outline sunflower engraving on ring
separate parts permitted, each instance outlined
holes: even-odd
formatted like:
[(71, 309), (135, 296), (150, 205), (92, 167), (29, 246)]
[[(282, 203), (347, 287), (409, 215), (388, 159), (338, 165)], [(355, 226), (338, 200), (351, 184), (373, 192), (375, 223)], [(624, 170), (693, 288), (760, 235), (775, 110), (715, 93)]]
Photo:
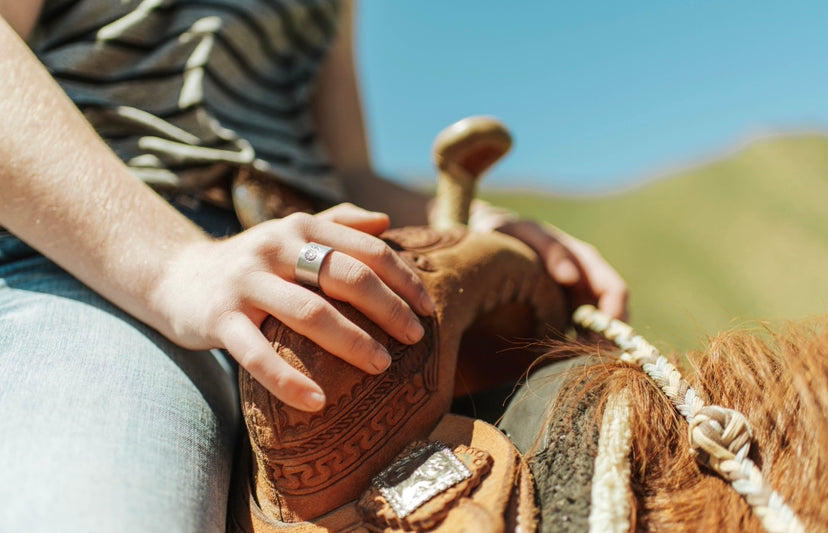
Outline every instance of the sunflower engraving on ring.
[(314, 287), (319, 287), (319, 273), (325, 257), (334, 249), (314, 242), (309, 242), (300, 250), (295, 267), (295, 280), (300, 283)]

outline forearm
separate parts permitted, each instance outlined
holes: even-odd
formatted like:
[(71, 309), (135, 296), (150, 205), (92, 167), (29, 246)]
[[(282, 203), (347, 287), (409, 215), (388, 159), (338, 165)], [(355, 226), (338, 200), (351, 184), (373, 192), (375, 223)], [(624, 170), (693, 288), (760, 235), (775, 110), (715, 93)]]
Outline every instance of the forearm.
[(124, 164), (113, 154), (15, 33), (0, 19), (0, 107), (0, 188), (0, 224), (49, 257), (99, 293), (140, 319), (157, 327), (163, 319), (158, 309), (153, 309), (153, 292), (171, 256), (186, 245), (207, 240), (206, 236), (130, 173)]
[(180, 345), (192, 349), (225, 348), (257, 379), (282, 401), (299, 409), (318, 410), (324, 405), (324, 392), (308, 377), (281, 360), (259, 327), (271, 315), (329, 352), (370, 373), (382, 372), (392, 361), (385, 348), (318, 293), (296, 283), (295, 268), (298, 255), (309, 241), (337, 248), (320, 268), (318, 286), (332, 298), (352, 305), (401, 343), (417, 343), (424, 333), (417, 314), (433, 314), (433, 305), (416, 271), (375, 236), (388, 227), (387, 216), (343, 206), (312, 216), (301, 213), (263, 223), (228, 239), (211, 239), (136, 178), (105, 144), (10, 27), (0, 18), (0, 203), (0, 224), (58, 263), (98, 293)]

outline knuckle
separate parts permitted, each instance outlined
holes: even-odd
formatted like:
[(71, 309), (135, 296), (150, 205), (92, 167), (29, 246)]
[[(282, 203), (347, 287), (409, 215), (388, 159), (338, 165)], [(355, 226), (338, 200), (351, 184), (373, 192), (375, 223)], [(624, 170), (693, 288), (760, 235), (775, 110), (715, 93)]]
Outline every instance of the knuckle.
[(293, 399), (298, 396), (298, 388), (294, 380), (287, 371), (282, 370), (282, 371), (273, 372), (268, 377), (271, 392), (272, 392), (283, 401)]
[(365, 335), (355, 331), (343, 344), (345, 349), (344, 353), (348, 355), (349, 359), (355, 363), (354, 358), (360, 354), (367, 354), (372, 348), (372, 341), (368, 340)]
[(387, 311), (387, 316), (390, 323), (397, 324), (407, 324), (411, 318), (410, 317), (407, 309), (401, 301), (395, 301)]
[(271, 238), (269, 232), (263, 231), (251, 232), (247, 238), (252, 251), (258, 255), (264, 254), (273, 249), (273, 242), (278, 242)]
[(393, 252), (389, 246), (388, 246), (382, 241), (378, 239), (371, 239), (363, 246), (363, 252), (369, 257), (377, 261), (384, 263), (388, 263), (393, 262), (394, 257)]
[(307, 235), (311, 230), (315, 219), (312, 215), (302, 212), (297, 212), (286, 216), (282, 220), (283, 223), (294, 228), (302, 234)]
[(302, 321), (306, 321), (310, 323), (318, 321), (322, 319), (326, 316), (328, 309), (326, 304), (321, 299), (315, 298), (308, 298), (298, 304), (296, 311), (297, 318)]
[(252, 349), (245, 350), (243, 353), (235, 354), (239, 365), (252, 375), (259, 375), (265, 371), (265, 363), (266, 359), (258, 350), (250, 348)]
[(347, 267), (343, 277), (345, 283), (352, 287), (363, 288), (372, 284), (375, 274), (368, 266), (358, 262), (355, 262)]
[(292, 368), (279, 365), (279, 368), (271, 368), (265, 371), (260, 378), (262, 383), (268, 391), (281, 401), (289, 405), (295, 405), (300, 398), (302, 387), (300, 382)]

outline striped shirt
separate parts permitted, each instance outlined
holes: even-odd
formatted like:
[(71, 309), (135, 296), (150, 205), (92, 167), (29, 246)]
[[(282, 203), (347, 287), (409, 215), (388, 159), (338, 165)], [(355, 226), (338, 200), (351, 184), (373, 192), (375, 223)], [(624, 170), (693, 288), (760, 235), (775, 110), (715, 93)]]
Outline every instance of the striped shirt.
[(278, 181), (328, 201), (341, 201), (342, 191), (314, 129), (310, 107), (316, 74), (335, 33), (339, 6), (337, 0), (46, 0), (44, 10), (29, 45), (103, 138), (139, 178), (161, 191), (184, 191), (208, 188), (242, 166), (251, 166)]

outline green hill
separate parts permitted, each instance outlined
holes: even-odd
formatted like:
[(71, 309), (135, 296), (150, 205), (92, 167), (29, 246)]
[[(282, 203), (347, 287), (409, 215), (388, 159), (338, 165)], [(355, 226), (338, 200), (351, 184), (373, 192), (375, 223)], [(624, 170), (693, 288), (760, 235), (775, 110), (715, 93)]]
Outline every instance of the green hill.
[(826, 312), (828, 308), (828, 152), (828, 136), (811, 135), (759, 141), (735, 154), (704, 166), (671, 175), (636, 189), (606, 197), (573, 199), (486, 191), (482, 197), (533, 218), (547, 221), (597, 246), (626, 279), (631, 289), (631, 321), (634, 327), (664, 350), (698, 348), (707, 336), (753, 320), (789, 320)]

